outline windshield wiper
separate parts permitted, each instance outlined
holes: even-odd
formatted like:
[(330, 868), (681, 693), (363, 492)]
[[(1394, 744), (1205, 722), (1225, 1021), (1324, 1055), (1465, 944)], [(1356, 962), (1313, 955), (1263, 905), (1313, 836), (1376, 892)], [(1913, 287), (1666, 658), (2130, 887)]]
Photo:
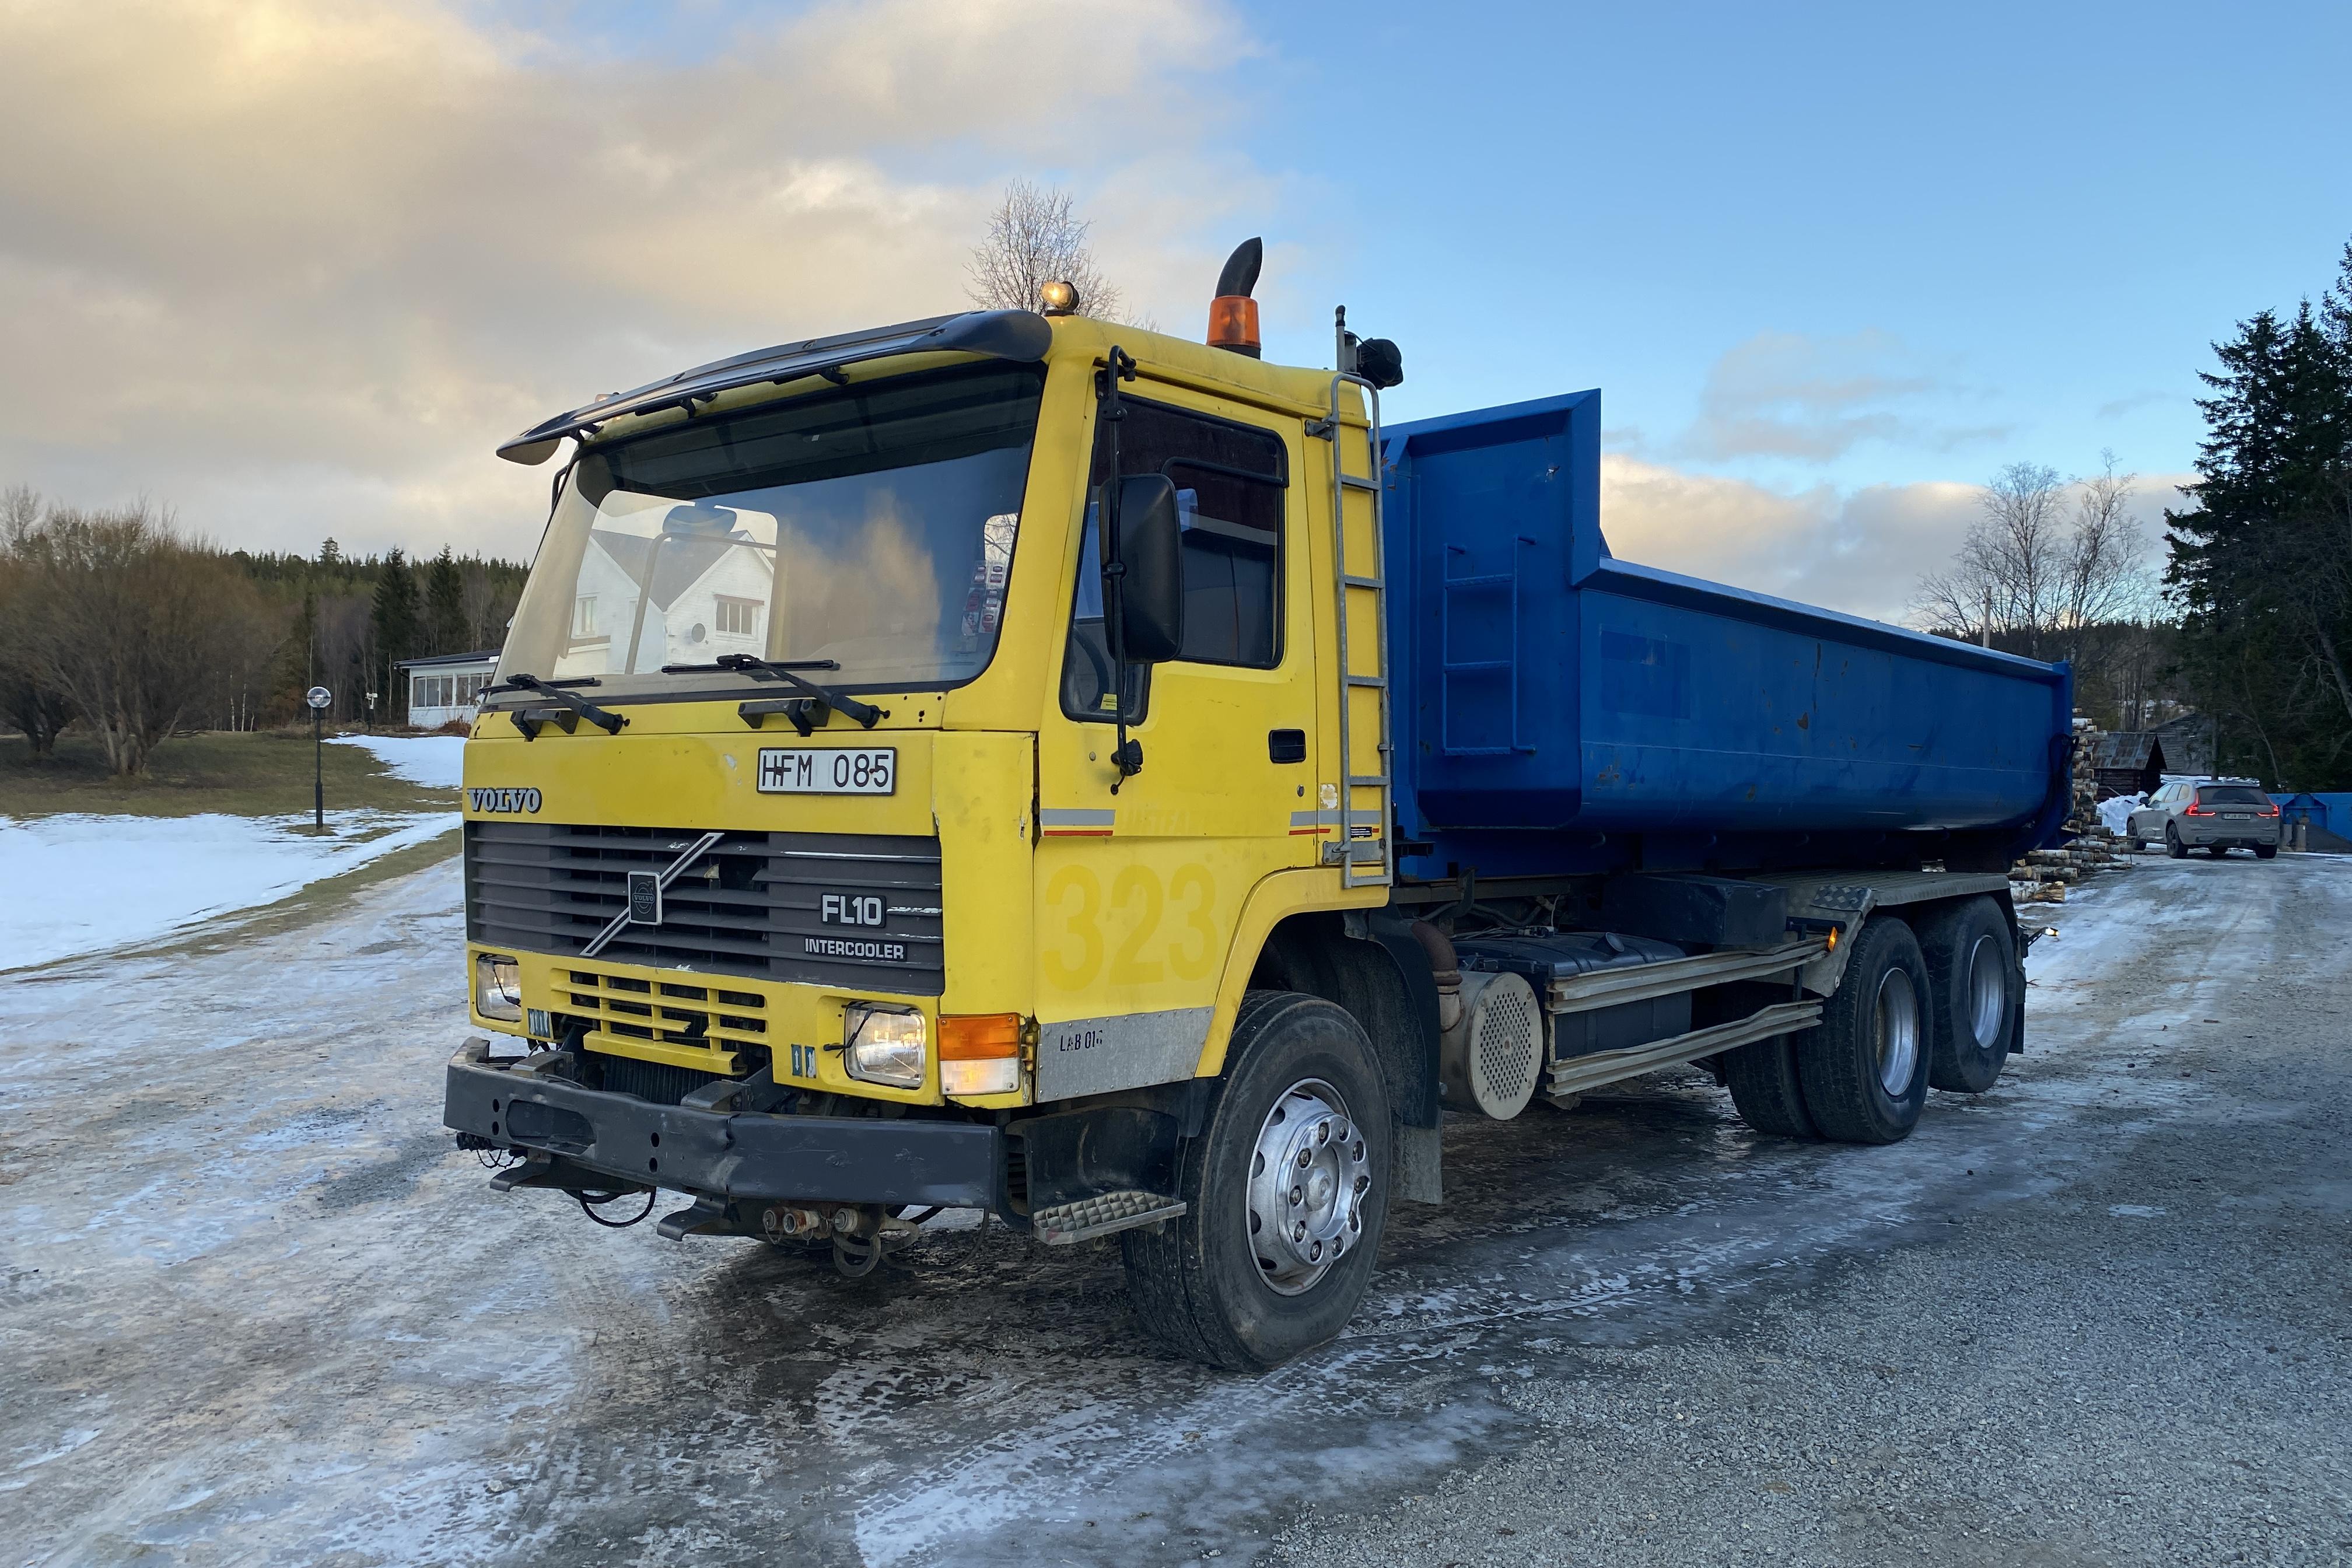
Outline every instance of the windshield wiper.
[[(574, 696), (567, 688), (599, 686), (600, 682), (593, 677), (548, 681), (524, 672), (509, 676), (504, 683), (486, 688), (485, 696), (518, 690), (529, 691), (548, 697), (614, 735), (628, 721), (625, 718)], [(550, 710), (519, 709), (513, 715), (515, 725), (527, 741), (534, 740), (542, 722), (555, 714)], [(576, 726), (577, 721), (566, 713), (563, 727), (568, 732)]]
[[(796, 672), (803, 669), (838, 669), (835, 659), (814, 659), (774, 661), (742, 653), (721, 654), (709, 665), (671, 664), (661, 667), (664, 674), (727, 671), (750, 675), (755, 679), (782, 681), (804, 694), (802, 700), (775, 702), (745, 702), (738, 710), (752, 724), (767, 712), (782, 711), (803, 738), (813, 733), (814, 722), (827, 709), (836, 710), (869, 730), (885, 713), (879, 709), (805, 679)], [(816, 712), (810, 711), (810, 703), (817, 705)]]

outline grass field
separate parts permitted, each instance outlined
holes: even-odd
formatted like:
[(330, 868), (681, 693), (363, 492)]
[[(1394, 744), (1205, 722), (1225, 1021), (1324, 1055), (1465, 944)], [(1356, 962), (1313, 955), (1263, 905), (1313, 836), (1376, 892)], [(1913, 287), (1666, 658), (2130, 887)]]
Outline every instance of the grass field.
[[(213, 813), (258, 816), (310, 811), (312, 799), (313, 740), (307, 731), (207, 733), (172, 739), (154, 752), (147, 778), (127, 782), (113, 779), (93, 738), (71, 732), (58, 740), (54, 759), (36, 765), (26, 741), (16, 733), (0, 740), (0, 816), (20, 819), (62, 813), (131, 814), (165, 817)], [(328, 745), (323, 748), (323, 777), (327, 809), (446, 810), (454, 805), (448, 792), (427, 789), (391, 775), (374, 755), (359, 746)]]

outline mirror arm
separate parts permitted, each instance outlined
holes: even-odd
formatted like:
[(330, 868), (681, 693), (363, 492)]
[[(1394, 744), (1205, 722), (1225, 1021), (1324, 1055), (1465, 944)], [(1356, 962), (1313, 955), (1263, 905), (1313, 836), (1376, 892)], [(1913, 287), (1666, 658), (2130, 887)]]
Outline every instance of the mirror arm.
[(1105, 631), (1110, 655), (1117, 742), (1111, 759), (1115, 771), (1109, 791), (1116, 796), (1126, 779), (1142, 771), (1143, 756), (1140, 742), (1129, 738), (1123, 609), (1124, 563), (1119, 559), (1120, 424), (1125, 416), (1118, 383), (1136, 378), (1136, 362), (1115, 343), (1108, 352), (1097, 415), (1106, 427), (1108, 473), (1098, 505), (1105, 595)]

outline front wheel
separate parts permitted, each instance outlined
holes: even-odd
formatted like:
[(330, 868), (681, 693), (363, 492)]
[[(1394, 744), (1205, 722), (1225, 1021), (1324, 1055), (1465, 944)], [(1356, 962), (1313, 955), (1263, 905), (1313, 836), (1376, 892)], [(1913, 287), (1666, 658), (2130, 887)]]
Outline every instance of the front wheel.
[(1262, 1371), (1328, 1342), (1343, 1330), (1369, 1285), (1388, 1202), (1393, 1134), (1385, 1090), (1370, 1041), (1354, 1018), (1334, 1004), (1297, 992), (1248, 993), (1235, 1020), (1224, 1078), (1213, 1087), (1204, 1131), (1180, 1152), (1179, 1192), (1189, 1211), (1165, 1226), (1127, 1232), (1121, 1240), (1133, 1309), (1148, 1331), (1185, 1356), (1232, 1371)]

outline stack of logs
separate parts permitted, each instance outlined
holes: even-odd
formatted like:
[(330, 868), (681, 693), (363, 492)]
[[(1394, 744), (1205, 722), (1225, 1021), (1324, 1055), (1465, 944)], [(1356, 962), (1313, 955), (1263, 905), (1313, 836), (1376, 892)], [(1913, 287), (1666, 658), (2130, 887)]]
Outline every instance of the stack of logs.
[(2011, 873), (2011, 896), (2018, 904), (2063, 902), (2067, 887), (2098, 872), (2128, 866), (2131, 846), (2106, 831), (2095, 810), (2098, 791), (2093, 761), (2102, 732), (2091, 720), (2078, 716), (2074, 722), (2073, 802), (2065, 826), (2073, 836), (2064, 848), (2035, 849), (2013, 864)]

